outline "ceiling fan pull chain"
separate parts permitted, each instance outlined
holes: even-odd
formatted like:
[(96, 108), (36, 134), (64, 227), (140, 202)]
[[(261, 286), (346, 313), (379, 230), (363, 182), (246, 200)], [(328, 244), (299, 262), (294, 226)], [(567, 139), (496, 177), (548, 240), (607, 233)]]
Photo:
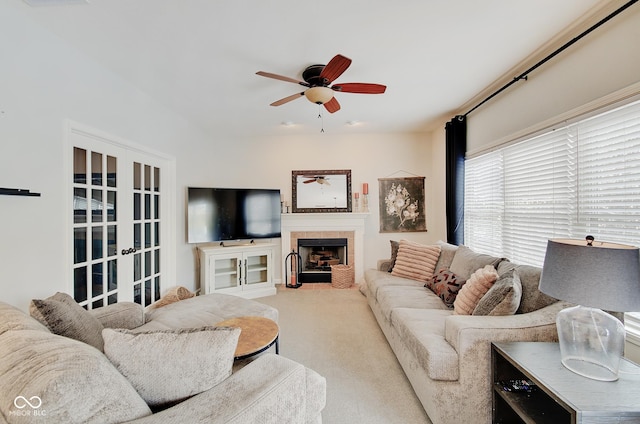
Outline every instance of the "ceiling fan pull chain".
[(320, 118), (322, 120), (321, 127), (321, 133), (324, 133), (324, 121), (322, 111), (322, 106), (320, 103), (318, 106), (319, 111), (318, 118)]

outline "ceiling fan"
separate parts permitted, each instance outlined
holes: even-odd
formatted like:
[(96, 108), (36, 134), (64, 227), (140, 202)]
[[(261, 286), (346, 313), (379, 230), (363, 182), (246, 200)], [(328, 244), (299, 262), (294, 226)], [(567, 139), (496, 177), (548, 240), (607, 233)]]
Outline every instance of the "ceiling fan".
[(340, 110), (340, 104), (334, 96), (334, 92), (356, 93), (363, 94), (381, 94), (385, 92), (387, 86), (383, 85), (368, 83), (352, 83), (332, 84), (334, 80), (344, 73), (351, 63), (351, 59), (338, 54), (326, 65), (319, 64), (308, 66), (302, 73), (303, 81), (288, 77), (266, 72), (260, 71), (255, 74), (283, 81), (298, 84), (308, 88), (303, 91), (273, 102), (270, 106), (279, 106), (299, 98), (304, 95), (308, 100), (319, 105), (323, 105), (328, 112), (333, 113)]
[(330, 185), (330, 184), (327, 177), (323, 176), (309, 175), (304, 175), (303, 178), (307, 178), (307, 180), (304, 180), (303, 183), (306, 184), (317, 182), (319, 184)]

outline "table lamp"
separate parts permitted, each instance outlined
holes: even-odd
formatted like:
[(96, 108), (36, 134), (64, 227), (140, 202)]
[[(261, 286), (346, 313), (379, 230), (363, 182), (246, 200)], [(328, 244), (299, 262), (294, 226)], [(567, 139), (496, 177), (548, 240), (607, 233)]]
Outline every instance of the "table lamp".
[(587, 236), (586, 240), (560, 239), (549, 239), (539, 285), (540, 291), (552, 297), (578, 305), (564, 309), (558, 313), (556, 320), (562, 364), (570, 370), (580, 375), (600, 381), (614, 381), (618, 379), (619, 364), (624, 352), (625, 330), (621, 321), (610, 314), (602, 311), (621, 312), (640, 311), (640, 253), (637, 247), (613, 243), (595, 241), (593, 237)]

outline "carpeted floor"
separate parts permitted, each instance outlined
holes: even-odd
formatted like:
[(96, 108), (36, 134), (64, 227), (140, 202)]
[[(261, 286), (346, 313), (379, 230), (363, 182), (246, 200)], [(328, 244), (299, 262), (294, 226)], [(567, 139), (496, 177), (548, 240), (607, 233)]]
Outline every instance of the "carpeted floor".
[(254, 299), (279, 309), (280, 343), (280, 354), (299, 362), (315, 370), (327, 379), (327, 405), (322, 414), (324, 424), (412, 424), (431, 423), (420, 404), (375, 319), (363, 295), (356, 289), (305, 289), (304, 285), (301, 289), (278, 289), (278, 295)]

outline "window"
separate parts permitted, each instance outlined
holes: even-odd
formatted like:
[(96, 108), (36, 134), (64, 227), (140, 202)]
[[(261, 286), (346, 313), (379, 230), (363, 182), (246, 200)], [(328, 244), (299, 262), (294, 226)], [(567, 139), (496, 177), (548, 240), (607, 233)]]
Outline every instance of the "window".
[[(542, 266), (548, 238), (583, 238), (589, 234), (598, 240), (622, 243), (636, 246), (640, 245), (640, 100), (498, 149), (466, 160), (465, 193), (465, 244), (478, 251), (509, 258), (518, 263)], [(640, 344), (640, 313), (628, 314), (625, 322), (631, 341)]]
[(542, 266), (548, 238), (584, 238), (588, 233), (599, 240), (636, 245), (640, 244), (640, 100), (632, 103), (467, 160), (465, 183), (465, 243), (476, 250), (511, 258), (514, 262)]

